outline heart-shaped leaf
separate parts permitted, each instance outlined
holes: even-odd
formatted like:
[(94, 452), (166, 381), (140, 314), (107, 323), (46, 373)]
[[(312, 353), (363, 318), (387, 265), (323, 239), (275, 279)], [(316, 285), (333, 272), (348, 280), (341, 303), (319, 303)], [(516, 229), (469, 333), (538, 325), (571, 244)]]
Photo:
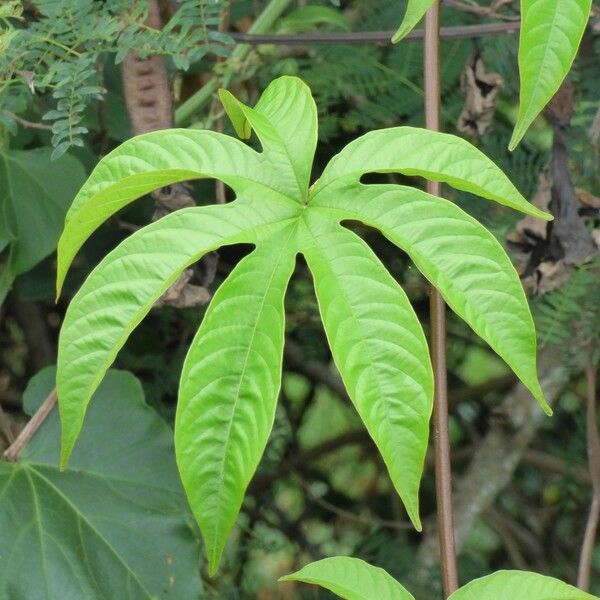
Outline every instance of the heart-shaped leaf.
[[(18, 464), (0, 463), (0, 493), (2, 498), (0, 552), (0, 598), (43, 598), (49, 600), (80, 600), (84, 598), (126, 598), (137, 599), (196, 598), (202, 587), (198, 569), (199, 546), (190, 529), (184, 494), (177, 476), (170, 427), (145, 403), (140, 382), (128, 372), (110, 370), (97, 392), (90, 416), (81, 433), (81, 445), (72, 455), (70, 468), (63, 472), (58, 470), (59, 442), (59, 421), (56, 410), (49, 416), (23, 451)], [(26, 410), (33, 412), (53, 387), (54, 368), (47, 368), (33, 378), (26, 391), (24, 401)]]

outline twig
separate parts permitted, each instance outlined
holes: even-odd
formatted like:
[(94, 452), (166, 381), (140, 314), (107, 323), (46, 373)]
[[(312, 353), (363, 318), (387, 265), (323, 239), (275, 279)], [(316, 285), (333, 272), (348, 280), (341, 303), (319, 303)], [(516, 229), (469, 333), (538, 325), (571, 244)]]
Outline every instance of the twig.
[(516, 15), (505, 15), (498, 13), (504, 6), (512, 3), (512, 0), (494, 0), (490, 6), (482, 6), (473, 1), (455, 0), (443, 0), (444, 4), (462, 12), (466, 12), (472, 14), (483, 17), (496, 17), (496, 18), (508, 21), (517, 21), (521, 18)]
[(52, 126), (43, 123), (33, 122), (25, 119), (7, 110), (3, 109), (2, 108), (1, 113), (6, 116), (13, 120), (24, 127), (29, 128), (44, 130), (52, 130)]
[[(344, 32), (315, 32), (300, 34), (259, 34), (230, 32), (229, 34), (235, 41), (255, 45), (265, 44), (301, 46), (311, 44), (350, 44), (375, 43), (391, 45), (391, 39), (395, 31)], [(520, 27), (520, 22), (509, 22), (462, 26), (442, 27), (440, 31), (440, 36), (445, 39), (482, 37), (490, 35), (499, 35), (512, 33), (518, 31)], [(403, 41), (412, 41), (424, 39), (424, 29), (414, 29), (404, 37)]]
[(497, 515), (491, 512), (486, 516), (489, 523), (499, 536), (514, 567), (517, 569), (528, 571), (528, 566), (519, 545), (512, 532), (506, 525), (502, 519), (497, 518)]
[(586, 425), (587, 451), (590, 475), (592, 483), (593, 495), (585, 530), (584, 539), (579, 564), (577, 580), (577, 586), (585, 592), (589, 589), (592, 559), (600, 513), (600, 441), (598, 433), (596, 410), (596, 367), (594, 357), (595, 353), (592, 348), (589, 353), (585, 369), (587, 388), (586, 398), (587, 402), (586, 415)]
[(56, 389), (53, 389), (20, 433), (14, 442), (3, 452), (3, 457), (10, 462), (16, 462), (21, 451), (33, 436), (51, 412), (57, 401)]
[(311, 501), (328, 511), (346, 520), (362, 524), (403, 531), (412, 529), (412, 524), (408, 522), (382, 519), (375, 517), (357, 515), (351, 512), (341, 508), (314, 494), (310, 488), (310, 485), (297, 473), (296, 478), (299, 483), (305, 490)]
[[(446, 330), (445, 303), (440, 293), (432, 286), (430, 298), (431, 330), (431, 352), (435, 386), (433, 415), (436, 492), (440, 554), (444, 597), (448, 597), (458, 589), (458, 574), (454, 535), (448, 409), (446, 354)], [(427, 128), (434, 131), (439, 131), (441, 101), (439, 51), (440, 39), (440, 5), (438, 0), (425, 14), (424, 63), (425, 123)], [(427, 192), (440, 197), (442, 190), (439, 182), (427, 181)]]

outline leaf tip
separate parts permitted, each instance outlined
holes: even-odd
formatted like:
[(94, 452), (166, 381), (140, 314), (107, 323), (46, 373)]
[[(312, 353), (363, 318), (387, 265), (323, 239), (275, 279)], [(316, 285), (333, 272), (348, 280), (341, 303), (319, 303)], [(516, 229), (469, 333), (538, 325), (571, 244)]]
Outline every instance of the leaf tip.
[(401, 26), (392, 37), (391, 40), (393, 44), (396, 44), (402, 40), (405, 36), (407, 32), (406, 27), (402, 26)]

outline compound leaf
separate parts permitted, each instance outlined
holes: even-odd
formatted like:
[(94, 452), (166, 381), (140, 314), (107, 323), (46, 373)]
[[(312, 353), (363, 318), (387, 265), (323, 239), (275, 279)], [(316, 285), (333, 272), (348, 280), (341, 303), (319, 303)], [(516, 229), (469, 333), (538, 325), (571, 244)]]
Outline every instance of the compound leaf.
[(227, 244), (256, 242), (261, 228), (290, 216), (289, 206), (281, 203), (276, 209), (261, 201), (260, 211), (255, 202), (239, 200), (224, 206), (193, 207), (175, 212), (133, 234), (107, 255), (89, 276), (71, 302), (66, 313), (59, 340), (57, 386), (61, 419), (63, 427), (62, 438), (61, 463), (64, 467), (78, 435), (91, 396), (131, 332), (143, 318), (155, 302), (177, 278), (184, 269), (210, 251)]
[(369, 132), (349, 144), (328, 163), (311, 196), (315, 198), (329, 186), (344, 185), (358, 181), (363, 174), (371, 172), (399, 172), (407, 175), (420, 176), (430, 180), (445, 182), (456, 188), (487, 198), (525, 213), (551, 221), (552, 216), (536, 208), (523, 197), (497, 165), (467, 141), (452, 135), (410, 127), (398, 127)]
[(418, 23), (430, 7), (434, 4), (436, 0), (408, 0), (408, 4), (406, 10), (402, 23), (392, 38), (392, 42), (396, 43), (403, 39)]
[(496, 600), (513, 600), (517, 598), (529, 598), (537, 600), (597, 600), (599, 598), (554, 578), (530, 572), (513, 570), (502, 570), (470, 582), (451, 595), (448, 600), (480, 600), (490, 598)]
[(418, 493), (428, 439), (430, 418), (432, 407), (433, 379), (427, 345), (421, 326), (404, 292), (364, 242), (353, 233), (341, 227), (324, 214), (307, 215), (307, 226), (301, 248), (313, 277), (321, 316), (335, 362), (350, 396), (369, 432), (381, 452), (393, 482), (415, 527), (421, 528), (418, 506)]
[(211, 572), (215, 571), (230, 531), (238, 514), (246, 489), (262, 455), (272, 428), (280, 385), (284, 336), (284, 294), (295, 263), (296, 225), (278, 231), (273, 241), (267, 241), (240, 262), (219, 288), (191, 345), (182, 371), (175, 431), (177, 460), (184, 486), (203, 535)]
[(521, 27), (519, 51), (520, 91), (520, 100), (519, 115), (509, 146), (511, 150), (515, 148), (533, 121), (556, 92), (570, 69), (575, 58), (590, 14), (591, 0), (521, 0)]
[[(80, 600), (84, 598), (118, 598), (126, 600), (141, 600), (197, 597), (202, 587), (198, 569), (199, 545), (189, 525), (190, 517), (175, 465), (171, 428), (145, 403), (141, 383), (129, 372), (110, 370), (96, 393), (90, 416), (82, 431), (82, 444), (74, 451), (69, 469), (61, 473), (57, 465), (60, 437), (58, 413), (53, 410), (22, 452), (18, 464), (0, 463), (0, 486), (2, 498), (0, 552), (0, 597), (54, 600)], [(54, 386), (55, 369), (50, 366), (37, 374), (30, 382), (24, 396), (24, 407), (31, 415)]]
[(342, 598), (348, 600), (372, 600), (376, 598), (380, 600), (415, 600), (414, 596), (410, 593), (383, 569), (370, 565), (362, 560), (350, 557), (332, 557), (317, 561), (309, 564), (297, 572), (281, 578), (280, 581), (298, 581), (310, 584), (318, 585), (333, 592)]
[(334, 194), (321, 194), (315, 201), (315, 205), (340, 210), (339, 219), (358, 219), (378, 229), (391, 241), (407, 253), (424, 276), (440, 291), (451, 308), (473, 328), (507, 363), (528, 388), (547, 412), (551, 413), (539, 384), (536, 368), (536, 338), (533, 320), (520, 280), (508, 256), (497, 240), (479, 223), (451, 202), (412, 188), (393, 185), (356, 185), (338, 189)]

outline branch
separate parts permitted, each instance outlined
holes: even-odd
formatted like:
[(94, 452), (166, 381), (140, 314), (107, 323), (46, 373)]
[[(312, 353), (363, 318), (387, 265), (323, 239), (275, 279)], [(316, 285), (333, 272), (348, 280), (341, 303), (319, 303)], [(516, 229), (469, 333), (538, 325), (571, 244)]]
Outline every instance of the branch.
[[(300, 34), (259, 34), (234, 32), (228, 33), (235, 41), (255, 45), (265, 44), (284, 45), (333, 44), (351, 44), (374, 43), (392, 45), (391, 39), (396, 31), (344, 32), (315, 32)], [(499, 35), (512, 33), (518, 31), (520, 27), (520, 22), (506, 22), (500, 23), (446, 27), (441, 27), (440, 32), (441, 37), (447, 39), (484, 37), (490, 35)], [(402, 41), (413, 41), (422, 39), (424, 35), (424, 29), (414, 29), (404, 37)]]
[(2, 109), (0, 112), (4, 115), (8, 117), (24, 127), (29, 128), (44, 130), (52, 130), (52, 126), (43, 123), (33, 122), (25, 119), (8, 110)]
[(3, 452), (3, 457), (10, 462), (16, 462), (21, 451), (33, 436), (48, 416), (52, 410), (57, 401), (56, 389), (53, 389), (20, 433), (14, 442)]

